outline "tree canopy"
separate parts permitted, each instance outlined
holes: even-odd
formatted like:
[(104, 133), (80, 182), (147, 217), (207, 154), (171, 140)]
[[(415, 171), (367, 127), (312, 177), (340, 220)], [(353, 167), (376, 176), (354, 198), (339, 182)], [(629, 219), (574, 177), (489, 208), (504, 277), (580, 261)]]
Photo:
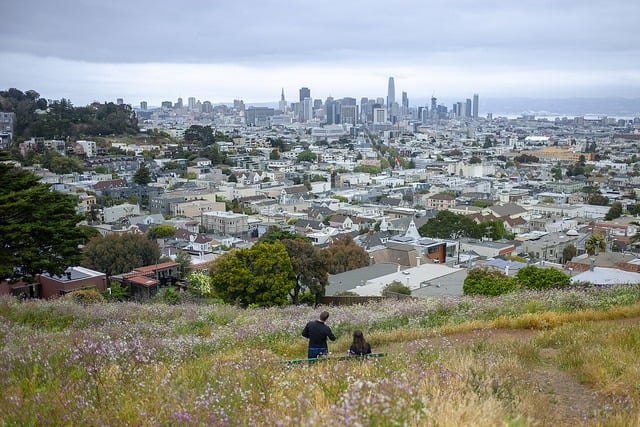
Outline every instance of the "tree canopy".
[(351, 235), (347, 234), (335, 240), (332, 244), (324, 250), (326, 255), (328, 272), (331, 274), (336, 274), (367, 266), (370, 261), (369, 256), (365, 249), (357, 245), (354, 241)]
[[(92, 136), (118, 134), (134, 134), (139, 131), (137, 117), (131, 107), (127, 104), (117, 105), (112, 102), (103, 104), (96, 102), (84, 107), (74, 107), (70, 100), (63, 98), (59, 100), (48, 101), (42, 98), (36, 91), (30, 90), (24, 93), (17, 89), (13, 88), (0, 92), (0, 110), (16, 113), (16, 122), (15, 133), (17, 137), (23, 137), (40, 136), (48, 139), (70, 137), (74, 138), (84, 135)], [(35, 110), (39, 110), (45, 113), (37, 114)]]
[(144, 234), (126, 233), (124, 234), (109, 234), (105, 236), (98, 236), (91, 239), (84, 248), (82, 265), (88, 268), (103, 272), (109, 276), (129, 272), (137, 267), (151, 265), (157, 262), (160, 257), (160, 250), (156, 242), (149, 240)]
[(293, 304), (299, 304), (301, 293), (308, 290), (316, 302), (320, 296), (324, 295), (328, 280), (327, 262), (323, 253), (320, 249), (314, 246), (306, 236), (285, 230), (278, 227), (272, 226), (268, 230), (260, 239), (261, 242), (274, 243), (277, 241), (283, 242), (291, 261), (296, 280), (296, 283), (290, 294)]
[(177, 230), (173, 225), (167, 224), (159, 224), (155, 225), (151, 225), (147, 231), (147, 235), (149, 239), (157, 239), (173, 237)]
[(138, 169), (134, 175), (133, 177), (133, 181), (138, 184), (141, 185), (145, 185), (149, 184), (152, 180), (151, 173), (150, 169), (144, 164), (142, 164)]
[(31, 172), (0, 163), (0, 277), (34, 276), (40, 273), (62, 274), (67, 267), (79, 264), (81, 257), (79, 246), (83, 244), (87, 238), (86, 230), (75, 226), (84, 218), (76, 213), (76, 198), (70, 195), (50, 190), (49, 185), (40, 183), (39, 178)]
[(454, 213), (447, 210), (441, 210), (435, 217), (430, 219), (423, 225), (418, 230), (421, 236), (447, 239), (453, 236), (478, 238), (482, 237), (477, 223), (472, 219), (463, 215)]
[(271, 243), (258, 242), (250, 248), (233, 250), (212, 261), (209, 267), (209, 273), (215, 296), (228, 303), (237, 304), (241, 306), (278, 306), (287, 304), (289, 293), (295, 285), (295, 278), (291, 261), (284, 245), (280, 242)]

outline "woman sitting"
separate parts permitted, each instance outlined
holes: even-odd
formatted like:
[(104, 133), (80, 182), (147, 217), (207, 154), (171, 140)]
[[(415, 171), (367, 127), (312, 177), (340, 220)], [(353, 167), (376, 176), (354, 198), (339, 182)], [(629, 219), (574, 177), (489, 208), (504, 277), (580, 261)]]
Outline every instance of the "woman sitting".
[(349, 352), (350, 355), (362, 356), (364, 355), (371, 354), (371, 347), (369, 343), (365, 340), (363, 336), (363, 332), (359, 330), (355, 330), (353, 333), (353, 341), (350, 347)]

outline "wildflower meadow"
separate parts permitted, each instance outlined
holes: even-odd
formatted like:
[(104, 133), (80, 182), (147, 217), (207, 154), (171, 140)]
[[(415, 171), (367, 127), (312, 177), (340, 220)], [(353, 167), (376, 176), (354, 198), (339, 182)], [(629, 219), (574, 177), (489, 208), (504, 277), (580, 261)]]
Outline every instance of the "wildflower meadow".
[[(640, 347), (640, 286), (611, 287), (512, 293), (498, 297), (467, 297), (397, 300), (342, 307), (293, 306), (252, 309), (193, 301), (175, 305), (130, 302), (82, 304), (64, 299), (50, 301), (32, 300), (21, 302), (11, 297), (0, 297), (0, 425), (13, 426), (47, 425), (228, 426), (255, 426), (347, 425), (351, 426), (640, 425), (640, 374), (636, 362)], [(305, 358), (307, 341), (299, 335), (305, 323), (326, 308), (330, 313), (329, 324), (339, 339), (330, 343), (330, 358), (313, 364), (286, 364), (287, 360)], [(376, 352), (386, 353), (383, 358), (332, 360), (331, 356), (346, 354), (354, 329), (361, 329)]]

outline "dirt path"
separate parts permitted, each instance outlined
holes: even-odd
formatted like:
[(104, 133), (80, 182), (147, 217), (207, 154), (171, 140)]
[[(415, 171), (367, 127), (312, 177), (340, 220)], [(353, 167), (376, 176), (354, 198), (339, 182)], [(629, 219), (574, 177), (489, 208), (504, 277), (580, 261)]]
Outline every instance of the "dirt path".
[[(542, 394), (541, 398), (548, 402), (547, 408), (552, 407), (554, 413), (540, 414), (539, 420), (545, 425), (561, 425), (574, 426), (586, 424), (599, 409), (603, 407), (604, 402), (600, 401), (594, 390), (581, 383), (572, 375), (559, 369), (556, 360), (558, 350), (551, 348), (541, 348), (540, 353), (542, 361), (531, 368), (526, 381), (531, 388)], [(435, 336), (412, 343), (404, 343), (407, 351), (409, 346), (415, 347), (417, 343), (425, 341), (436, 346), (445, 347), (461, 347), (471, 344), (484, 342), (495, 343), (514, 341), (529, 341), (543, 331), (519, 329), (487, 329), (474, 331)], [(619, 324), (631, 324), (640, 325), (640, 318), (604, 321)], [(394, 352), (398, 349), (387, 348), (380, 351)]]

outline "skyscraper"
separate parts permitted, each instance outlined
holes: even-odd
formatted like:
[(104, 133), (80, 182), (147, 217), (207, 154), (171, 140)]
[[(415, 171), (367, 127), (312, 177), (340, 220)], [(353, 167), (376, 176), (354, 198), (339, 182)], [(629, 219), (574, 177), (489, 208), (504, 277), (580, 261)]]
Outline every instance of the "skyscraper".
[(473, 111), (472, 116), (473, 114), (473, 118), (478, 118), (479, 102), (479, 96), (478, 94), (474, 94), (473, 97), (473, 108), (472, 106)]
[(302, 87), (299, 91), (299, 101), (302, 102), (307, 98), (310, 98), (310, 89), (306, 87)]
[(282, 87), (281, 98), (279, 102), (279, 110), (284, 113), (287, 109), (287, 103), (285, 99), (284, 90)]
[(389, 111), (391, 110), (392, 106), (395, 102), (395, 88), (394, 79), (393, 77), (389, 77), (388, 84), (387, 105), (387, 110)]

